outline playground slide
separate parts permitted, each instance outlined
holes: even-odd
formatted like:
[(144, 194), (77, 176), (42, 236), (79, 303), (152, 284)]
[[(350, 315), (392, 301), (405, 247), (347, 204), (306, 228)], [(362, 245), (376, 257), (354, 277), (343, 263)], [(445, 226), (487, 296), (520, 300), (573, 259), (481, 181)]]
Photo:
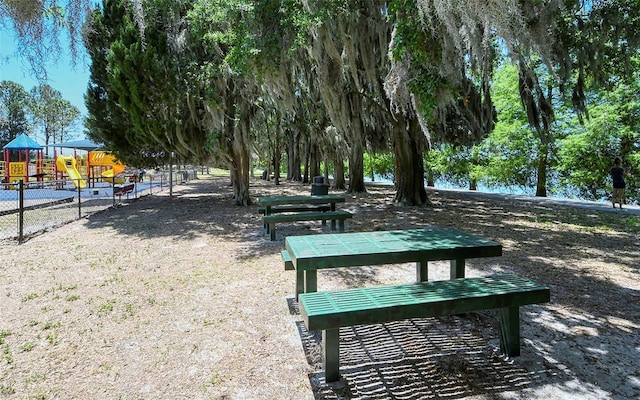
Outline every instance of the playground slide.
[(56, 160), (56, 165), (59, 171), (65, 172), (73, 182), (76, 188), (82, 188), (86, 187), (86, 180), (82, 178), (79, 172), (76, 167), (76, 161), (74, 157), (70, 156), (58, 156)]
[[(124, 165), (120, 164), (114, 164), (112, 168), (108, 170), (103, 172), (101, 175), (105, 181), (109, 181), (113, 183), (124, 183), (124, 178), (117, 178), (116, 175), (117, 175), (124, 171), (126, 167)], [(122, 180), (122, 182), (118, 181)]]

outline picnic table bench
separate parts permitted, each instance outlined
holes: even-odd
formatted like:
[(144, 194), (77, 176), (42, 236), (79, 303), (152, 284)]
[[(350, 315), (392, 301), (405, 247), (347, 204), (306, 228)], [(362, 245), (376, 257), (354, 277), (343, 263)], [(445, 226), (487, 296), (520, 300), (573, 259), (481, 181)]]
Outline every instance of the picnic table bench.
[[(270, 210), (270, 214), (282, 213), (289, 212), (303, 212), (310, 211), (308, 212), (317, 211), (330, 211), (331, 209), (330, 205), (326, 204), (319, 205), (311, 205), (289, 206), (285, 205), (281, 206), (272, 206)], [(261, 214), (266, 215), (266, 207), (259, 207), (257, 211)]]
[(268, 227), (268, 231), (270, 234), (270, 240), (273, 241), (276, 239), (276, 235), (275, 224), (278, 222), (293, 222), (304, 221), (321, 220), (324, 224), (326, 220), (331, 220), (331, 229), (336, 231), (336, 221), (338, 221), (339, 232), (344, 232), (345, 220), (353, 217), (349, 211), (339, 211), (309, 212), (290, 214), (272, 214), (263, 216), (263, 221)]
[(307, 329), (311, 331), (322, 330), (323, 364), (326, 382), (339, 381), (339, 331), (341, 327), (376, 324), (413, 318), (421, 318), (459, 314), (468, 312), (495, 309), (500, 309), (500, 345), (503, 352), (510, 356), (520, 356), (520, 332), (519, 307), (532, 304), (550, 302), (550, 288), (511, 274), (476, 278), (465, 278), (409, 284), (305, 293), (299, 295), (300, 311)]
[[(276, 239), (275, 228), (275, 224), (281, 222), (290, 222), (320, 220), (325, 225), (327, 220), (331, 220), (331, 229), (336, 231), (336, 221), (339, 222), (340, 232), (344, 231), (344, 220), (352, 217), (347, 211), (336, 212), (336, 203), (341, 202), (345, 202), (345, 197), (340, 195), (329, 194), (327, 195), (312, 195), (280, 196), (262, 197), (258, 200), (259, 208), (259, 212), (264, 213), (263, 220), (263, 225), (269, 234), (272, 241)], [(273, 214), (282, 214), (277, 216)]]
[[(282, 213), (301, 212), (309, 212), (318, 211), (322, 212), (331, 211), (331, 206), (328, 204), (321, 204), (319, 205), (292, 205), (272, 206), (270, 209), (270, 214)], [(267, 207), (259, 207), (258, 210), (259, 214), (267, 215)], [(268, 226), (263, 220), (263, 227), (268, 230)], [(325, 222), (323, 220), (323, 225)]]
[(455, 229), (433, 226), (419, 229), (312, 235), (290, 236), (285, 239), (285, 245), (291, 264), (296, 271), (296, 298), (300, 293), (317, 291), (317, 271), (321, 269), (360, 266), (367, 266), (416, 262), (416, 280), (420, 282), (428, 280), (428, 261), (450, 260), (450, 275), (452, 279), (465, 277), (465, 260), (470, 258), (502, 256), (502, 246), (498, 243), (485, 238)]
[(118, 196), (119, 198), (124, 195), (128, 195), (130, 193), (134, 191), (135, 185), (131, 183), (132, 184), (124, 184), (114, 185), (113, 188), (113, 194), (114, 196)]

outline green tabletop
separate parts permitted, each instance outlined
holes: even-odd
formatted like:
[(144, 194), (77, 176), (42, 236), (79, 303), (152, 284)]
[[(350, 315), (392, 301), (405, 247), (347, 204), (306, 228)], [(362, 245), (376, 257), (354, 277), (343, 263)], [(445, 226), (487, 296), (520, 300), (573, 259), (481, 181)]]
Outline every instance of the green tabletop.
[(288, 205), (299, 204), (319, 204), (345, 202), (345, 197), (341, 195), (331, 194), (326, 195), (311, 195), (283, 196), (263, 197), (259, 198), (258, 202), (260, 206)]
[(428, 261), (450, 260), (450, 274), (452, 279), (465, 277), (465, 260), (472, 258), (502, 256), (502, 245), (491, 240), (455, 229), (432, 226), (427, 228), (408, 230), (381, 231), (312, 235), (290, 236), (285, 239), (285, 245), (297, 274), (296, 285), (296, 294), (316, 291), (317, 283), (316, 273), (319, 269), (343, 267), (409, 263), (415, 261), (417, 269), (417, 281), (428, 281)]
[(290, 255), (294, 268), (302, 270), (330, 268), (334, 267), (391, 264), (411, 262), (460, 259), (497, 256), (502, 256), (502, 246), (498, 243), (482, 237), (451, 228), (430, 227), (422, 229), (389, 231), (358, 232), (352, 233), (292, 236), (287, 237), (285, 241), (286, 248)]

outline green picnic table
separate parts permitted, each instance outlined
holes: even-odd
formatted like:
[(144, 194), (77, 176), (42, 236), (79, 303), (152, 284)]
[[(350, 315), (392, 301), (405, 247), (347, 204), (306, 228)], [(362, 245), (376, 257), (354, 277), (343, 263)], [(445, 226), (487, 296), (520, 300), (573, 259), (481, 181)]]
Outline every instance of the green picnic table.
[(497, 242), (453, 228), (431, 226), (426, 228), (406, 230), (380, 231), (294, 236), (290, 236), (285, 239), (285, 246), (292, 265), (296, 271), (296, 299), (300, 293), (317, 291), (317, 269), (392, 264), (416, 262), (417, 282), (428, 281), (428, 261), (450, 260), (450, 274), (452, 279), (465, 277), (465, 260), (472, 258), (502, 256), (502, 246)]
[[(350, 213), (346, 211), (336, 211), (336, 203), (341, 202), (345, 202), (345, 197), (340, 195), (332, 194), (325, 195), (307, 195), (260, 197), (258, 203), (260, 207), (260, 211), (264, 211), (263, 221), (263, 225), (270, 234), (271, 240), (275, 240), (275, 226), (276, 222), (291, 222), (317, 220), (321, 220), (323, 225), (326, 224), (326, 220), (331, 220), (331, 230), (336, 230), (336, 222), (339, 221), (340, 225), (340, 231), (344, 231), (344, 220), (351, 217)], [(274, 213), (287, 213), (275, 216)]]
[(293, 205), (301, 205), (306, 204), (310, 205), (315, 204), (330, 204), (331, 208), (331, 211), (335, 211), (335, 205), (339, 202), (345, 202), (345, 197), (340, 195), (329, 194), (327, 195), (307, 195), (285, 196), (281, 196), (261, 197), (258, 201), (259, 206), (265, 207), (265, 215), (270, 215), (272, 206)]

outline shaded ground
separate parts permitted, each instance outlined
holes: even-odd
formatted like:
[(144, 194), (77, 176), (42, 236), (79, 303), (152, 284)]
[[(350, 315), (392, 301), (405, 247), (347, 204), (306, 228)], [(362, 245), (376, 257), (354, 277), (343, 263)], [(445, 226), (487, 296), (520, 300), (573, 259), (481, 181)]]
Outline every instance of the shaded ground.
[[(433, 207), (398, 207), (392, 204), (393, 194), (387, 187), (371, 187), (369, 196), (348, 197), (341, 207), (355, 213), (346, 226), (349, 231), (414, 228), (431, 224), (455, 227), (496, 240), (504, 246), (503, 257), (467, 261), (467, 276), (478, 276), (498, 272), (513, 272), (551, 287), (552, 303), (522, 308), (522, 356), (510, 360), (499, 353), (497, 321), (492, 312), (343, 329), (341, 333), (341, 383), (330, 386), (323, 384), (318, 334), (305, 330), (292, 297), (295, 274), (284, 270), (278, 253), (283, 247), (283, 236), (327, 232), (319, 223), (281, 224), (275, 243), (264, 234), (256, 206), (245, 208), (231, 206), (228, 178), (200, 179), (175, 189), (173, 198), (166, 193), (146, 197), (37, 236), (22, 245), (0, 247), (0, 398), (13, 399), (354, 399), (568, 399), (572, 398), (627, 399), (640, 397), (639, 279), (640, 217), (620, 212), (612, 212), (448, 191), (430, 190)], [(338, 269), (319, 273), (319, 290), (351, 286), (406, 282), (416, 278), (414, 265)], [(260, 180), (251, 182), (254, 196), (309, 193), (309, 186), (288, 182), (278, 187)], [(447, 279), (448, 263), (435, 263), (428, 273), (432, 279)]]

